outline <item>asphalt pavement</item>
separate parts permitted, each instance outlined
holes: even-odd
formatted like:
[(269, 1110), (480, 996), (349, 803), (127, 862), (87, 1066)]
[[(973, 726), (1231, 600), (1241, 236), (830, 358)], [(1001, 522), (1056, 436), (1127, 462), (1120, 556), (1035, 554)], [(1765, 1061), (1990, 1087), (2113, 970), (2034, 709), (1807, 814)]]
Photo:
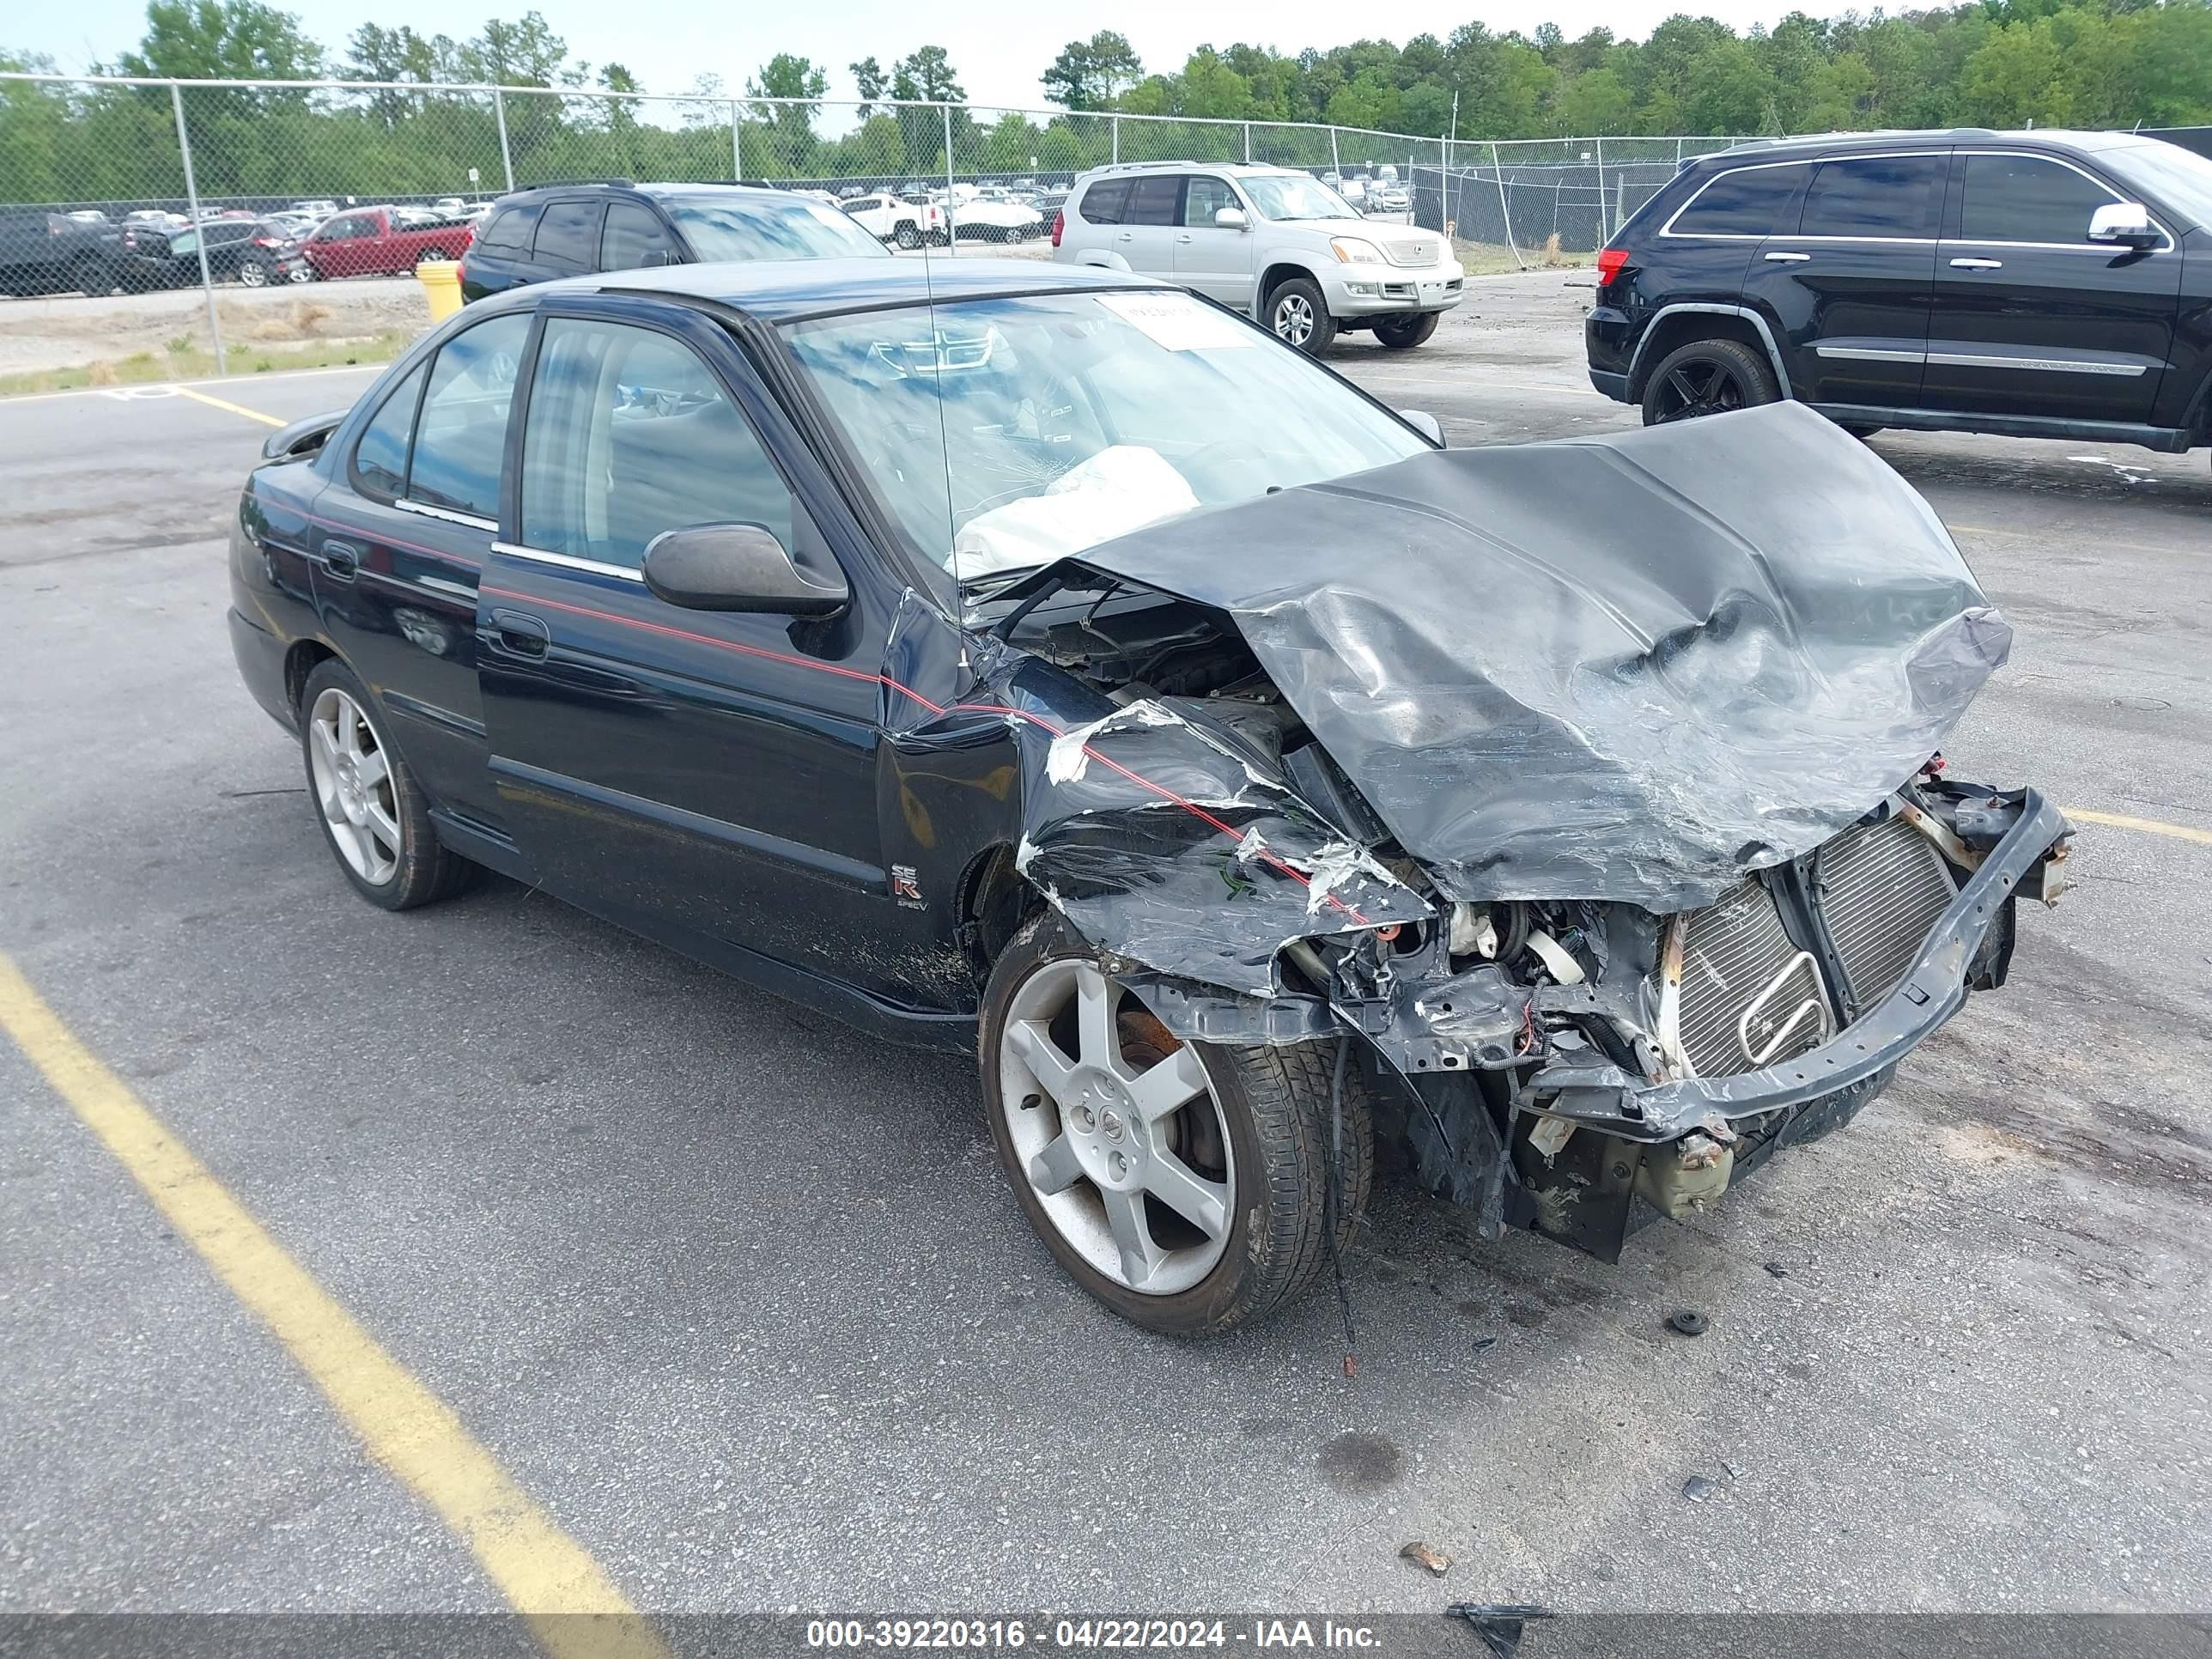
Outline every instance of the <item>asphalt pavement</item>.
[[(1214, 1341), (1168, 1342), (1122, 1325), (1060, 1277), (1002, 1187), (967, 1063), (887, 1048), (504, 882), (397, 917), (350, 896), (310, 817), (297, 750), (246, 696), (228, 657), (222, 531), (266, 424), (350, 402), (366, 374), (321, 374), (0, 403), (0, 955), (225, 1191), (642, 1611), (1274, 1607), (1434, 1611), (1447, 1601), (1538, 1601), (1575, 1610), (2188, 1610), (2212, 1606), (2204, 1203), (2212, 1188), (2212, 488), (2204, 454), (1886, 433), (1872, 445), (1935, 503), (2019, 632), (2014, 655), (1948, 746), (1954, 769), (2141, 827), (2084, 821), (2066, 902), (2024, 915), (2012, 985), (1971, 1004), (1849, 1132), (1783, 1157), (1706, 1219), (1647, 1231), (1610, 1269), (1528, 1236), (1475, 1242), (1449, 1205), (1386, 1188), (1349, 1262), (1360, 1364), (1348, 1380), (1329, 1298)], [(472, 1610), (503, 1604), (482, 1557), (334, 1411), (325, 1392), (16, 1044), (0, 1049), (0, 1610)], [(1428, 347), (1402, 355), (1350, 338), (1332, 362), (1393, 403), (1437, 413), (1455, 444), (1553, 437), (1631, 423), (1583, 381), (1576, 328), (1586, 291), (1540, 272), (1482, 281)], [(1453, 1558), (1441, 1581), (1399, 1558), (1418, 1539)], [(1710, 1322), (1694, 1339), (1664, 1326), (1684, 1306)]]

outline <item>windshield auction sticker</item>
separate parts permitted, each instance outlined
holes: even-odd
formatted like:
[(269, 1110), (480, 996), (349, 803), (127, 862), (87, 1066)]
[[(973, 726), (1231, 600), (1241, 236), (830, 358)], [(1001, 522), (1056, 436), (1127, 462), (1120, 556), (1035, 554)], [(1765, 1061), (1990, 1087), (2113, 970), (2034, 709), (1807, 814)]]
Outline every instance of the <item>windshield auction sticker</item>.
[(1179, 351), (1252, 347), (1261, 336), (1233, 318), (1180, 293), (1115, 293), (1097, 295), (1098, 303), (1132, 325), (1165, 349)]

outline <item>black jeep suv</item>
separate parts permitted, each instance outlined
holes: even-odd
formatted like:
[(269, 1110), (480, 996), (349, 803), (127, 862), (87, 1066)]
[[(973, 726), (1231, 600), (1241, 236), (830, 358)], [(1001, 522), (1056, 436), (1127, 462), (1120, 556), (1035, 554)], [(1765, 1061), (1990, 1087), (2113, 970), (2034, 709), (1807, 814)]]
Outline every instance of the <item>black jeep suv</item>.
[(466, 301), (538, 282), (625, 269), (729, 261), (884, 256), (888, 250), (831, 205), (792, 191), (739, 185), (635, 184), (620, 179), (538, 186), (501, 197), (487, 215), (464, 259), (460, 283)]
[(1640, 404), (1648, 424), (1791, 397), (1861, 434), (1888, 427), (2121, 441), (2176, 453), (2212, 441), (2212, 161), (2166, 143), (2121, 133), (1953, 131), (1832, 137), (1749, 145), (1692, 161), (1626, 222), (1598, 258), (1599, 289), (1584, 331), (1591, 380), (1606, 396)]

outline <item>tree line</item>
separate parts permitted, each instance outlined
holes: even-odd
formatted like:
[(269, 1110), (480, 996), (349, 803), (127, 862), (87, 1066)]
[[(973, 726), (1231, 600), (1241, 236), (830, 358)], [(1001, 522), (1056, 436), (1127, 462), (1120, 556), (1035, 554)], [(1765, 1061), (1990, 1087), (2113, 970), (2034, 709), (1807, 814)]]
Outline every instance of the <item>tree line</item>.
[[(1379, 40), (1288, 55), (1261, 46), (1200, 46), (1176, 70), (1148, 72), (1126, 38), (1109, 29), (1068, 44), (1040, 77), (1055, 115), (907, 107), (908, 100), (963, 101), (967, 94), (945, 49), (935, 44), (848, 64), (860, 103), (824, 119), (830, 66), (778, 53), (735, 90), (708, 73), (675, 100), (580, 96), (640, 91), (626, 65), (578, 59), (539, 12), (490, 21), (465, 38), (365, 22), (334, 53), (265, 0), (151, 0), (141, 43), (94, 72), (197, 79), (334, 79), (398, 84), (338, 95), (292, 88), (191, 88), (184, 94), (201, 194), (386, 197), (497, 190), (511, 161), (518, 183), (611, 174), (661, 179), (901, 179), (958, 173), (1063, 172), (1149, 155), (1236, 159), (1243, 142), (1238, 128), (1126, 123), (1117, 138), (1101, 113), (1307, 124), (1461, 139), (1599, 134), (1741, 135), (1944, 125), (2152, 126), (2212, 123), (2212, 6), (2204, 0), (1986, 0), (1952, 9), (1814, 18), (1801, 12), (1741, 34), (1713, 20), (1677, 15), (1638, 42), (1596, 28), (1571, 41), (1554, 26), (1498, 33), (1479, 23), (1395, 45)], [(167, 90), (0, 82), (0, 202), (132, 201), (179, 195), (182, 163)], [(1332, 159), (1328, 137), (1262, 130), (1255, 157), (1308, 166)], [(431, 90), (452, 82), (545, 88), (547, 96), (491, 98)], [(0, 68), (51, 70), (51, 63), (0, 49)]]
[(1714, 19), (1674, 15), (1638, 43), (1600, 27), (1572, 40), (1548, 22), (1528, 35), (1468, 23), (1443, 39), (1423, 33), (1399, 46), (1381, 40), (1288, 56), (1264, 46), (1200, 46), (1176, 71), (1147, 74), (1125, 36), (1109, 29), (1068, 45), (1042, 77), (1047, 98), (1067, 109), (1297, 122), (1431, 136), (1455, 135), (1480, 139), (1608, 134), (1748, 136), (1884, 128), (2187, 125), (2212, 122), (2212, 8), (2201, 0), (1979, 0), (1979, 3), (1897, 13), (1850, 11), (1827, 21), (1799, 12), (1741, 34)]

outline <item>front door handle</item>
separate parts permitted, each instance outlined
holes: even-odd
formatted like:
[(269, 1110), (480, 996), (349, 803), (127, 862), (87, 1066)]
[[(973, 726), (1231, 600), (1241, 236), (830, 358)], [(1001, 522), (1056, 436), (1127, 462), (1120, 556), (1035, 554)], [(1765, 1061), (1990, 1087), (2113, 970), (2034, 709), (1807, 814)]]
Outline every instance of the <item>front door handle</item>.
[(493, 609), (489, 614), (492, 647), (506, 654), (535, 659), (545, 658), (550, 644), (550, 630), (541, 619), (532, 615), (504, 609)]
[(326, 538), (321, 545), (320, 553), (328, 573), (333, 579), (341, 581), (352, 581), (358, 573), (361, 554), (360, 547), (348, 542)]
[(2002, 262), (1996, 259), (1975, 257), (1953, 258), (1949, 263), (1952, 268), (1972, 270), (1994, 270), (2002, 269)]
[(1808, 253), (1799, 252), (1776, 251), (1767, 252), (1763, 256), (1766, 261), (1779, 263), (1796, 263), (1808, 261), (1811, 257)]
[(1178, 243), (1186, 244), (1191, 243), (1194, 239), (1188, 233), (1183, 233), (1177, 235), (1176, 240)]

